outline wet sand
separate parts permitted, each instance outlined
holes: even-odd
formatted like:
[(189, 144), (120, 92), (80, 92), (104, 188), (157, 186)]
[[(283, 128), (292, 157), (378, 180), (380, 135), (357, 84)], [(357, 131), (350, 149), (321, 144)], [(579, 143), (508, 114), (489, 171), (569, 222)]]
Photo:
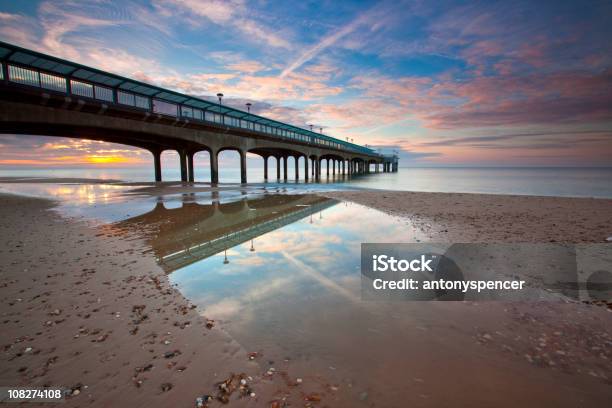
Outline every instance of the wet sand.
[[(271, 406), (285, 397), (293, 406), (390, 406), (409, 399), (411, 406), (444, 406), (469, 401), (471, 406), (602, 406), (611, 399), (612, 315), (607, 308), (571, 303), (529, 304), (409, 303), (380, 317), (396, 319), (397, 336), (382, 335), (374, 344), (339, 341), (339, 347), (363, 349), (363, 359), (345, 363), (359, 369), (350, 377), (370, 380), (368, 388), (356, 388), (360, 381), (344, 378), (324, 360), (312, 355), (314, 362), (303, 366), (268, 353), (249, 361), (249, 352), (223, 331), (221, 323), (207, 329), (207, 319), (196, 312), (179, 292), (169, 286), (167, 278), (136, 231), (115, 226), (94, 226), (59, 216), (49, 200), (0, 195), (1, 306), (3, 321), (0, 384), (15, 386), (61, 386), (80, 390), (65, 406), (194, 406), (195, 397), (207, 394), (218, 395), (217, 384), (234, 373), (245, 373), (255, 396), (240, 398), (237, 390), (231, 397), (231, 406)], [(328, 193), (324, 195), (362, 203), (413, 220), (436, 241), (447, 242), (511, 241), (516, 242), (603, 242), (612, 215), (611, 200), (602, 200), (361, 191)], [(266, 376), (272, 358), (279, 373)], [(296, 385), (297, 377), (304, 378), (304, 384)], [(315, 364), (317, 371), (305, 372)], [(412, 319), (399, 319), (397, 313)], [(162, 187), (154, 193), (169, 191)], [(368, 350), (380, 351), (369, 356)]]
[(249, 361), (247, 352), (215, 325), (207, 329), (207, 319), (199, 315), (177, 291), (169, 286), (167, 278), (152, 256), (146, 254), (142, 241), (125, 231), (96, 227), (62, 217), (50, 210), (55, 204), (47, 200), (0, 194), (0, 291), (2, 318), (0, 369), (0, 384), (7, 386), (59, 386), (79, 390), (65, 406), (124, 407), (165, 406), (192, 407), (196, 397), (206, 394), (218, 395), (217, 383), (236, 373), (254, 377), (247, 382), (257, 396), (240, 398), (237, 390), (231, 397), (234, 406), (257, 406), (263, 397), (269, 399), (275, 381), (260, 379), (263, 369), (258, 361)]
[(432, 242), (451, 242), (455, 243), (482, 242), (531, 242), (600, 243), (612, 236), (612, 199), (573, 198), (449, 193), (407, 192), (376, 190), (362, 191), (343, 191), (322, 193), (327, 197), (350, 201), (383, 211), (387, 213), (407, 217), (431, 237)]

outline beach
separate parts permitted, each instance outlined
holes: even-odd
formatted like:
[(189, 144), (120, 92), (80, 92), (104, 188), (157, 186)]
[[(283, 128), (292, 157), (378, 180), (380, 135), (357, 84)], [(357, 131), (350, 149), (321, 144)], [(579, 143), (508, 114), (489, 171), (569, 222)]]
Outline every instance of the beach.
[(64, 218), (49, 210), (55, 205), (50, 200), (0, 194), (0, 215), (3, 219), (0, 248), (3, 331), (1, 336), (3, 348), (0, 383), (12, 386), (42, 387), (51, 385), (72, 390), (74, 395), (68, 399), (67, 406), (193, 406), (197, 395), (219, 395), (217, 384), (239, 374), (250, 377), (249, 386), (257, 390), (257, 395), (238, 398), (239, 390), (232, 394), (233, 405), (257, 404), (259, 394), (274, 385), (273, 379), (258, 385), (261, 369), (259, 362), (249, 360), (247, 351), (216, 327), (215, 322), (201, 317), (182, 296), (169, 285), (166, 275), (144, 251), (141, 240), (131, 238), (128, 231), (107, 230)]
[[(400, 401), (403, 396), (359, 391), (327, 381), (326, 377), (302, 371), (299, 364), (269, 360), (264, 351), (254, 350), (230, 337), (213, 316), (202, 315), (170, 282), (138, 231), (111, 225), (95, 225), (51, 211), (57, 203), (46, 199), (0, 194), (0, 240), (1, 274), (0, 289), (3, 323), (0, 383), (9, 386), (60, 386), (73, 390), (65, 406), (164, 406), (191, 407), (198, 396), (216, 396), (210, 407), (226, 396), (233, 406), (354, 406), (356, 401), (364, 406), (390, 406), (385, 399)], [(541, 367), (530, 371), (525, 380), (540, 382), (532, 391), (518, 378), (523, 393), (508, 399), (508, 405), (535, 401), (540, 406), (603, 406), (611, 399), (612, 313), (606, 307), (567, 302), (533, 307), (528, 304), (505, 305), (500, 302), (482, 307), (449, 303), (432, 306), (440, 321), (479, 321), (454, 345), (439, 353), (449, 358), (447, 367), (423, 357), (414, 359), (412, 373), (406, 378), (399, 378), (402, 368), (393, 364), (389, 355), (389, 367), (371, 367), (372, 373), (386, 383), (380, 389), (416, 388), (413, 406), (437, 406), (450, 403), (462, 388), (448, 384), (449, 394), (437, 389), (436, 375), (445, 381), (466, 371), (459, 354), (482, 353), (484, 369), (492, 370), (474, 406), (505, 405), (494, 399), (508, 377), (491, 367), (504, 367), (510, 377), (520, 377), (523, 369), (534, 364)], [(612, 200), (440, 193), (418, 193), (364, 190), (325, 192), (325, 196), (366, 205), (411, 221), (433, 242), (546, 242), (603, 243), (611, 234), (609, 222), (612, 218)], [(435, 343), (434, 332), (416, 329), (415, 349)], [(557, 390), (557, 383), (572, 383), (576, 393)], [(231, 392), (220, 390), (219, 383), (229, 379)], [(412, 309), (423, 313), (428, 304), (421, 302)], [(164, 193), (163, 188), (155, 188), (154, 194)], [(245, 379), (243, 389), (238, 388), (240, 379)], [(272, 366), (279, 372), (269, 374)]]
[(350, 201), (380, 210), (392, 214), (410, 218), (429, 234), (433, 242), (526, 242), (597, 243), (606, 242), (607, 238), (612, 236), (612, 199), (553, 197), (457, 193), (442, 193), (391, 191), (366, 191), (343, 191), (324, 193), (328, 197)]

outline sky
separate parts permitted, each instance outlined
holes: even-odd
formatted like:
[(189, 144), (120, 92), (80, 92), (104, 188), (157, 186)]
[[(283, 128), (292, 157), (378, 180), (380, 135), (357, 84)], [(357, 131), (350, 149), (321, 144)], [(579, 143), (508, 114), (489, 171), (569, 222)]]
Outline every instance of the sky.
[[(51, 1), (0, 1), (0, 40), (207, 99), (219, 92), (225, 93), (224, 103), (243, 109), (246, 102), (253, 103), (252, 112), (304, 127), (311, 123), (333, 136), (389, 150), (398, 149), (403, 166), (612, 166), (612, 2), (606, 1), (304, 1), (296, 2), (255, 0)], [(134, 166), (150, 164), (150, 153), (130, 147), (86, 140), (17, 135), (0, 135), (0, 166)]]

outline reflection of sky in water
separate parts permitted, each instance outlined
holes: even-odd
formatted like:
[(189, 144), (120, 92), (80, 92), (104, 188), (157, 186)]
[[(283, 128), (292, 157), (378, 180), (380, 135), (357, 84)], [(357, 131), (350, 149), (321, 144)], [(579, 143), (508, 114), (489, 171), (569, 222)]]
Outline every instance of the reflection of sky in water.
[[(223, 184), (218, 194), (214, 195), (210, 192), (180, 193), (172, 193), (172, 190), (180, 188), (180, 184), (167, 187), (167, 194), (156, 196), (140, 194), (137, 190), (140, 186), (132, 186), (109, 184), (33, 183), (0, 183), (0, 192), (47, 198), (58, 200), (59, 205), (56, 209), (61, 213), (74, 217), (82, 217), (105, 223), (115, 222), (137, 216), (151, 211), (157, 202), (163, 202), (165, 207), (169, 209), (181, 207), (185, 203), (194, 202), (205, 205), (213, 202), (226, 203), (267, 194), (303, 194), (338, 189), (332, 185), (320, 184), (304, 184), (282, 183), (256, 184), (242, 187), (238, 184)], [(209, 187), (205, 183), (194, 187)]]
[(56, 209), (61, 213), (73, 217), (83, 217), (103, 222), (112, 222), (150, 211), (154, 208), (156, 199), (152, 197), (127, 197), (122, 194), (134, 187), (106, 184), (66, 184), (44, 183), (7, 183), (0, 185), (0, 191), (17, 194), (54, 199), (60, 203)]
[[(254, 239), (253, 244), (255, 250), (251, 252), (251, 241), (227, 250), (228, 264), (224, 264), (224, 254), (220, 253), (170, 273), (170, 281), (208, 317), (222, 321), (225, 329), (248, 348), (274, 348), (282, 344), (281, 351), (295, 356), (311, 351), (341, 357), (341, 350), (334, 350), (342, 341), (330, 340), (336, 336), (343, 338), (361, 329), (359, 324), (343, 325), (357, 318), (363, 319), (376, 310), (366, 311), (373, 302), (362, 302), (360, 298), (360, 243), (365, 242), (411, 242), (422, 238), (408, 222), (356, 204), (340, 203), (323, 211)], [(326, 331), (329, 341), (308, 334), (311, 329), (315, 332)]]

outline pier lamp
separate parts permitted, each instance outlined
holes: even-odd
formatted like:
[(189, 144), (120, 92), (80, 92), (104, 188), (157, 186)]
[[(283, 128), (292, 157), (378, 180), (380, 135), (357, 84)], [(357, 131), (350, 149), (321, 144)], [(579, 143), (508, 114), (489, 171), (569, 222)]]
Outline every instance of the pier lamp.
[(320, 128), (320, 132), (322, 135), (322, 131), (323, 129), (321, 126)]
[(255, 251), (254, 245), (254, 241), (252, 238), (251, 243), (250, 251), (253, 252)]
[(246, 105), (248, 113), (250, 114), (250, 109), (252, 105), (250, 102), (247, 102)]
[(310, 224), (312, 224), (313, 223), (312, 212), (310, 215)]
[(229, 261), (227, 257), (227, 249), (225, 249), (224, 252), (224, 259), (223, 264), (229, 264)]
[(218, 93), (217, 96), (219, 101), (219, 105), (223, 104), (222, 103), (223, 93)]
[(313, 125), (311, 124), (309, 126), (310, 128), (311, 133), (313, 129)]

